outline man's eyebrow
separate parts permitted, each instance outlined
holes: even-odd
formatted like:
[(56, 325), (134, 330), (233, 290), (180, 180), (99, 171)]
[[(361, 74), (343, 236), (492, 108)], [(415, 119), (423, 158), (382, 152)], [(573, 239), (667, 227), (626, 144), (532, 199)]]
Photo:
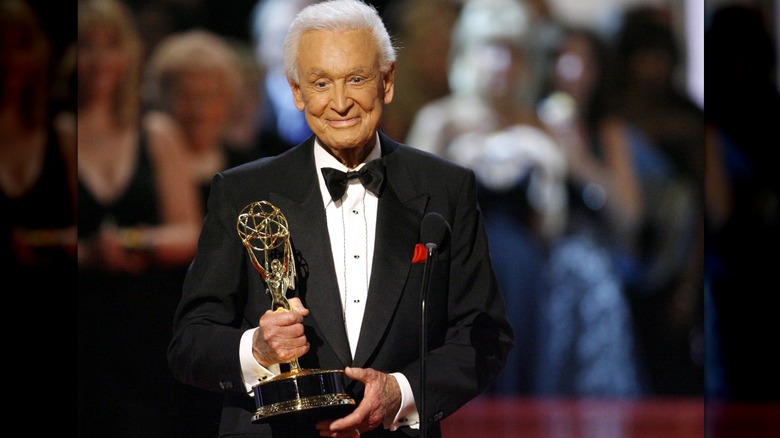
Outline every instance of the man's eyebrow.
[(361, 66), (357, 67), (356, 67), (351, 70), (350, 69), (349, 75), (368, 75), (372, 74), (373, 70), (373, 69)]
[[(368, 68), (360, 66), (361, 67), (356, 67), (350, 70), (347, 74), (348, 76), (359, 75), (364, 75), (371, 74), (372, 70)], [(306, 77), (311, 79), (316, 78), (327, 76), (326, 71), (320, 68), (312, 68), (306, 75)]]
[(319, 68), (312, 68), (306, 75), (306, 77), (311, 78), (315, 78), (320, 77), (325, 75), (325, 71)]

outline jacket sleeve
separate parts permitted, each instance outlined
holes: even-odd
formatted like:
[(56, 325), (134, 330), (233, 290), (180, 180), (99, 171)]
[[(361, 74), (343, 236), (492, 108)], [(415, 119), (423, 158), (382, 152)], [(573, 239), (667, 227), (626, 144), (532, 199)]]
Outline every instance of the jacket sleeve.
[(212, 391), (245, 391), (239, 357), (239, 346), (242, 334), (258, 324), (245, 315), (258, 313), (258, 309), (250, 313), (249, 302), (255, 297), (247, 292), (251, 286), (248, 276), (246, 251), (237, 232), (236, 223), (241, 206), (236, 206), (224, 176), (219, 174), (214, 177), (208, 207), (200, 235), (197, 254), (190, 266), (183, 285), (181, 299), (175, 314), (173, 324), (173, 336), (168, 349), (169, 366), (175, 378), (185, 383)]

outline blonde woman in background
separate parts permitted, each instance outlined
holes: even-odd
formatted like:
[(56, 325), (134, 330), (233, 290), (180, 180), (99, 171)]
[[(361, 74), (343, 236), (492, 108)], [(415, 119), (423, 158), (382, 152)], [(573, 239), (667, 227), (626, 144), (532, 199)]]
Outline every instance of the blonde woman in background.
[(144, 84), (144, 91), (147, 102), (153, 110), (170, 114), (180, 126), (184, 135), (186, 150), (186, 164), (193, 178), (199, 186), (204, 209), (207, 200), (212, 177), (218, 172), (249, 161), (254, 157), (251, 152), (228, 144), (226, 137), (233, 113), (242, 84), (244, 73), (237, 54), (229, 43), (218, 35), (205, 30), (197, 29), (168, 35), (153, 51), (148, 62)]
[(140, 103), (141, 41), (129, 10), (118, 0), (85, 0), (78, 3), (77, 128), (78, 141), (79, 331), (79, 434), (86, 436), (138, 437), (178, 437), (194, 419), (182, 399), (182, 387), (172, 379), (166, 365), (166, 348), (171, 332), (171, 320), (186, 268), (195, 254), (199, 225), (202, 219), (196, 188), (187, 168), (183, 135), (171, 117), (158, 113), (143, 114)]

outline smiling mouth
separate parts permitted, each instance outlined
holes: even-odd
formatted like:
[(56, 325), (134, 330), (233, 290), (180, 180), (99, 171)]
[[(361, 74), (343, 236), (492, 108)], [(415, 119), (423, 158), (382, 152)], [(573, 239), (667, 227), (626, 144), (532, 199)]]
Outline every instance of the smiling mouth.
[(333, 127), (347, 127), (355, 125), (359, 120), (359, 117), (351, 117), (351, 118), (335, 120), (336, 119), (332, 119), (327, 122)]

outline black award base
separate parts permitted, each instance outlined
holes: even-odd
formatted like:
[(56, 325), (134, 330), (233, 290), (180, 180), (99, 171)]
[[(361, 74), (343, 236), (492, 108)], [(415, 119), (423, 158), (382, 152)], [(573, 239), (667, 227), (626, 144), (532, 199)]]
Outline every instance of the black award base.
[(344, 372), (339, 370), (311, 370), (303, 369), (280, 374), (269, 380), (264, 381), (254, 387), (255, 399), (257, 409), (252, 418), (252, 423), (262, 423), (270, 420), (291, 421), (316, 421), (341, 418), (354, 410), (356, 403), (354, 399), (344, 391)]

